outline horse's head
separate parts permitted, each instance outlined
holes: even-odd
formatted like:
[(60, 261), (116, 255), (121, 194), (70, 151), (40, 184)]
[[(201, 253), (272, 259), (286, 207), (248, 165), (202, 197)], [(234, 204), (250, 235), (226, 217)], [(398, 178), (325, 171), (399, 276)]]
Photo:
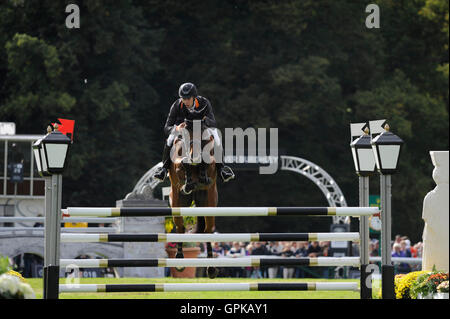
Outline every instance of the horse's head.
[(182, 143), (180, 146), (179, 155), (184, 163), (188, 163), (192, 165), (196, 165), (204, 161), (209, 156), (213, 155), (214, 144), (209, 143), (214, 143), (214, 139), (212, 135), (208, 130), (203, 120), (195, 120), (185, 119), (185, 128), (180, 131), (180, 136), (175, 141), (175, 143)]

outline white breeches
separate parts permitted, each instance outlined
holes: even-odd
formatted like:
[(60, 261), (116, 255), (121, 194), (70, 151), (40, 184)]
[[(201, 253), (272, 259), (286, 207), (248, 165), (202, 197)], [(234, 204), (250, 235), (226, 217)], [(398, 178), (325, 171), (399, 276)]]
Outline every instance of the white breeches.
[[(209, 135), (213, 135), (215, 145), (218, 146), (222, 145), (221, 144), (221, 141), (218, 133), (217, 128), (207, 128), (207, 133), (208, 131)], [(175, 138), (178, 134), (176, 134), (175, 127), (167, 139), (167, 146), (171, 146)]]

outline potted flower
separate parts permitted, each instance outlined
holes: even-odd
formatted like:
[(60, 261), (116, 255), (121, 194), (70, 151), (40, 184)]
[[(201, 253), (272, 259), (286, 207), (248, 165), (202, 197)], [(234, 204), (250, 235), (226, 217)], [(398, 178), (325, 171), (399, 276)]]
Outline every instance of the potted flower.
[[(410, 292), (411, 298), (416, 299), (441, 299), (445, 297), (445, 293), (447, 293), (447, 299), (448, 297), (448, 283), (447, 284), (447, 292), (445, 286), (444, 282), (449, 282), (448, 281), (449, 273), (439, 272), (434, 269), (432, 272), (426, 272), (417, 277), (414, 283), (412, 283)], [(438, 287), (441, 287), (439, 291)], [(442, 286), (439, 285), (443, 284)]]
[(412, 288), (418, 277), (423, 276), (421, 275), (425, 275), (429, 272), (423, 271), (414, 271), (416, 272), (411, 272), (407, 274), (400, 274), (395, 276), (394, 281), (395, 287), (396, 299), (412, 299), (411, 294), (410, 292)]
[(0, 299), (34, 299), (35, 295), (33, 290), (20, 273), (11, 270), (1, 275), (0, 276)]
[(442, 282), (441, 282), (437, 288), (437, 292), (435, 296), (434, 295), (434, 299), (449, 299), (449, 281), (447, 280)]
[(429, 289), (430, 288), (427, 284), (427, 281), (431, 273), (432, 272), (425, 272), (416, 278), (416, 279), (412, 284), (411, 286), (410, 293), (412, 299), (432, 299)]

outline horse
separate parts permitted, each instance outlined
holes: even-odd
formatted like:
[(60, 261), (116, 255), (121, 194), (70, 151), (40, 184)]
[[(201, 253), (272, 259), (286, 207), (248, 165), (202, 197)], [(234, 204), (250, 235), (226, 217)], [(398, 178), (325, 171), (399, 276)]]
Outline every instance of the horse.
[[(169, 201), (170, 207), (190, 207), (193, 201), (196, 207), (217, 207), (218, 201), (218, 194), (216, 182), (217, 177), (216, 164), (214, 156), (214, 139), (211, 134), (208, 140), (201, 140), (201, 150), (210, 149), (209, 158), (209, 164), (204, 162), (200, 153), (200, 158), (194, 158), (194, 145), (200, 141), (192, 141), (192, 121), (186, 120), (185, 138), (176, 137), (173, 144), (175, 148), (173, 154), (169, 171), (169, 177), (171, 184), (171, 188), (169, 196)], [(194, 229), (191, 231), (194, 233), (212, 233), (215, 229), (215, 216), (198, 216)], [(193, 180), (196, 184), (195, 189), (187, 195), (184, 191), (185, 177), (186, 173), (191, 174)], [(206, 185), (198, 183), (199, 171), (202, 165), (207, 165), (207, 173), (210, 183)], [(177, 233), (185, 233), (185, 228), (182, 216), (174, 216), (173, 219)], [(207, 267), (207, 276), (212, 279), (216, 277), (219, 270), (215, 267)], [(176, 258), (184, 258), (182, 249), (183, 243), (179, 242), (177, 246)], [(207, 254), (208, 258), (213, 258), (211, 243), (207, 241)], [(190, 144), (186, 145), (187, 132), (189, 134)], [(205, 129), (202, 121), (202, 136)], [(181, 267), (176, 269), (181, 272), (185, 267)], [(201, 163), (198, 163), (200, 159)]]

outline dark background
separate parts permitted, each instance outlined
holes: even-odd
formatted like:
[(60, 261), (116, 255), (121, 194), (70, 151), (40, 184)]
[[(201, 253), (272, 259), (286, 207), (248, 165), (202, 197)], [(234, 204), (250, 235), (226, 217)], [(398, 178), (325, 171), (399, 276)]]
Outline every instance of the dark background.
[[(69, 166), (64, 176), (63, 206), (112, 206), (130, 192), (140, 177), (160, 160), (164, 141), (163, 126), (171, 104), (176, 99), (179, 85), (188, 81), (196, 83), (200, 94), (211, 100), (219, 128), (276, 127), (279, 131), (279, 146), (289, 155), (305, 158), (325, 169), (336, 181), (344, 193), (349, 206), (358, 206), (358, 181), (354, 171), (350, 150), (350, 123), (387, 118), (392, 131), (405, 141), (397, 174), (393, 178), (393, 234), (408, 235), (414, 242), (421, 239), (423, 224), (421, 217), (423, 198), (435, 185), (431, 177), (432, 167), (429, 150), (448, 150), (448, 0), (370, 1), (380, 6), (380, 29), (368, 29), (365, 25), (367, 1), (306, 0), (302, 1), (240, 1), (222, 0), (200, 1), (134, 1), (130, 0), (48, 1), (7, 0), (0, 3), (0, 120), (16, 122), (17, 134), (43, 134), (48, 123), (59, 118), (75, 119), (76, 125)], [(219, 183), (219, 206), (328, 206), (324, 196), (310, 180), (287, 171), (265, 176), (251, 172), (238, 172), (237, 180), (226, 184)], [(218, 231), (329, 231), (330, 218), (217, 218)], [(65, 25), (67, 3), (76, 3), (80, 9), (81, 25), (80, 29), (68, 29)], [(378, 194), (378, 178), (371, 178), (371, 194)]]

